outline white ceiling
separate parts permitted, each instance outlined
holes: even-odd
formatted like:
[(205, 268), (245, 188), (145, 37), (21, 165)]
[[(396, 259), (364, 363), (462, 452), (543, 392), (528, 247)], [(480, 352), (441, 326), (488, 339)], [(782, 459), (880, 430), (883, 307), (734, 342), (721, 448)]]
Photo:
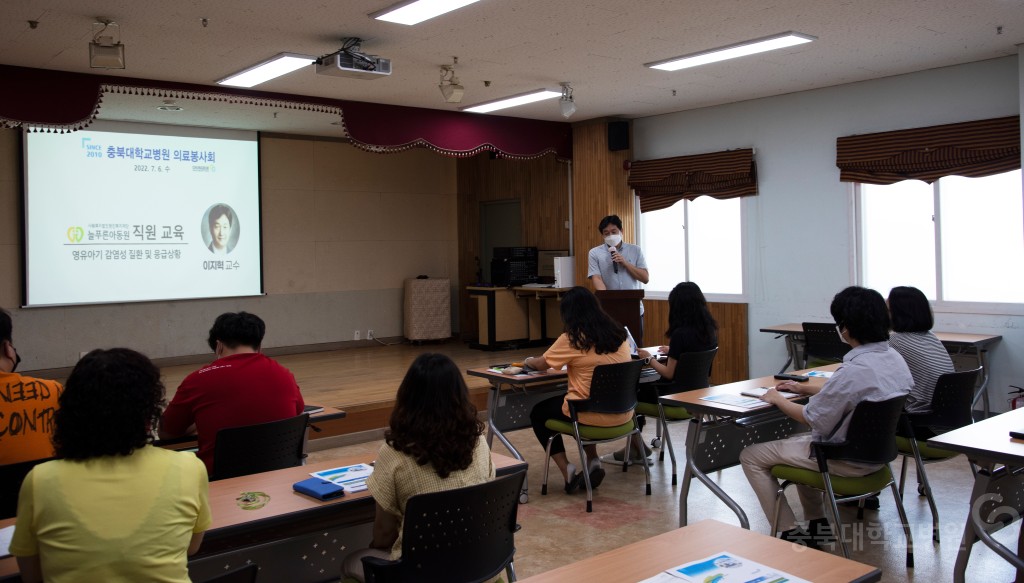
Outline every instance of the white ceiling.
[[(314, 75), (312, 66), (258, 86), (257, 90), (457, 111), (459, 105), (444, 103), (437, 87), (439, 67), (458, 55), (457, 74), (466, 89), (461, 107), (543, 87), (557, 90), (559, 81), (572, 81), (578, 109), (571, 122), (606, 116), (633, 118), (812, 89), (1016, 54), (1018, 44), (1024, 43), (1024, 0), (563, 0), (487, 0), (411, 27), (377, 21), (366, 15), (391, 5), (390, 0), (64, 0), (1, 0), (0, 5), (0, 64), (212, 85), (218, 79), (283, 51), (321, 56), (339, 49), (341, 36), (363, 37), (363, 51), (392, 59), (393, 75), (373, 81)], [(334, 115), (275, 111), (196, 102), (174, 116), (155, 110), (162, 98), (122, 96), (104, 101), (101, 117), (332, 135), (341, 135)], [(642, 64), (791, 30), (816, 36), (817, 42), (751, 57), (674, 72), (647, 69)], [(127, 70), (89, 70), (87, 45), (96, 16), (117, 21), (126, 50)], [(501, 115), (562, 121), (556, 99), (503, 111)]]

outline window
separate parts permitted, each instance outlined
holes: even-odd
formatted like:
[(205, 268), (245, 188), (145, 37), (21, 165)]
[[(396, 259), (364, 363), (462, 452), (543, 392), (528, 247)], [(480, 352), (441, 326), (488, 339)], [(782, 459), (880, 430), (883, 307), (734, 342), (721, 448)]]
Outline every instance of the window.
[(721, 200), (706, 196), (701, 196), (692, 201), (682, 200), (667, 208), (640, 214), (640, 241), (650, 272), (650, 280), (646, 287), (647, 292), (654, 297), (670, 292), (675, 285), (682, 281), (695, 281), (705, 294), (743, 294), (742, 271), (741, 198)]
[(858, 210), (859, 262), (858, 269), (861, 283), (885, 295), (896, 285), (916, 286), (935, 302), (1024, 304), (1024, 205), (1020, 169), (983, 178), (943, 177), (931, 185), (918, 181), (905, 181), (885, 186), (857, 184), (855, 188)]

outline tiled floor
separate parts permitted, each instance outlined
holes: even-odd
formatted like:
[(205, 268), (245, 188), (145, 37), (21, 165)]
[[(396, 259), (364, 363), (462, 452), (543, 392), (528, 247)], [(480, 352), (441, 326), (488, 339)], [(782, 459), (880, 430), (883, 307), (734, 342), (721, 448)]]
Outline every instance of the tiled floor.
[[(653, 495), (644, 496), (644, 474), (639, 465), (622, 474), (617, 466), (607, 465), (608, 475), (594, 498), (594, 513), (585, 513), (585, 494), (565, 495), (560, 484), (553, 484), (550, 495), (540, 496), (543, 452), (530, 431), (517, 431), (508, 435), (529, 463), (530, 503), (519, 506), (520, 533), (516, 536), (517, 552), (515, 566), (520, 579), (678, 527), (679, 487), (670, 485), (670, 460), (651, 466)], [(883, 492), (880, 511), (867, 511), (863, 525), (856, 523), (854, 511), (843, 509), (844, 519), (850, 529), (852, 559), (880, 567), (884, 581), (951, 581), (953, 567), (967, 513), (967, 503), (973, 481), (966, 459), (962, 457), (928, 466), (929, 476), (935, 490), (941, 518), (941, 544), (931, 543), (931, 517), (926, 500), (917, 496), (913, 467), (908, 472), (908, 496), (905, 502), (915, 543), (916, 568), (909, 572), (904, 565), (904, 537), (891, 495)], [(767, 533), (769, 527), (740, 468), (734, 467), (711, 476), (745, 509), (755, 532)], [(980, 543), (973, 551), (967, 573), (967, 581), (1013, 582), (1014, 570)], [(737, 517), (705, 487), (696, 481), (691, 487), (688, 508), (690, 522), (711, 518), (738, 525)], [(377, 441), (311, 453), (311, 462), (352, 454), (376, 451), (381, 442)], [(678, 458), (682, 462), (686, 422), (671, 425)], [(1018, 525), (997, 533), (997, 538), (1011, 549), (1016, 549)], [(561, 481), (552, 463), (553, 482)], [(616, 448), (609, 445), (601, 448), (602, 455)], [(647, 426), (647, 439), (653, 436), (653, 426)], [(495, 440), (495, 452), (506, 453)]]

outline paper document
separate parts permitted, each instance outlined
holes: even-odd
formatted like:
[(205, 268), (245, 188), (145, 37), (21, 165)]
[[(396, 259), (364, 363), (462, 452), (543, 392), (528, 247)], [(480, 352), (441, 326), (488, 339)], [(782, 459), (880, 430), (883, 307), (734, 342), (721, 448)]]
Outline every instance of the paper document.
[(654, 577), (645, 580), (640, 583), (704, 583), (708, 582), (721, 583), (809, 583), (808, 581), (798, 578), (781, 571), (730, 553), (722, 552), (705, 558), (669, 569)]
[[(740, 394), (745, 396), (754, 397), (758, 398), (763, 397), (768, 390), (774, 387), (759, 387), (742, 390)], [(787, 396), (797, 394), (790, 391), (784, 391), (780, 390), (779, 392)]]
[(828, 371), (811, 371), (807, 373), (806, 372), (806, 376), (813, 378), (831, 378), (834, 372)]
[(310, 473), (311, 476), (326, 480), (343, 487), (346, 492), (360, 492), (366, 490), (366, 481), (373, 471), (373, 466), (364, 463), (346, 466)]
[(724, 394), (722, 395), (712, 395), (699, 398), (702, 400), (719, 403), (725, 405), (746, 408), (755, 408), (768, 406), (768, 404), (757, 398), (745, 397), (740, 395)]
[(15, 527), (13, 525), (0, 529), (0, 557), (5, 557), (10, 555), (9, 546), (10, 545)]

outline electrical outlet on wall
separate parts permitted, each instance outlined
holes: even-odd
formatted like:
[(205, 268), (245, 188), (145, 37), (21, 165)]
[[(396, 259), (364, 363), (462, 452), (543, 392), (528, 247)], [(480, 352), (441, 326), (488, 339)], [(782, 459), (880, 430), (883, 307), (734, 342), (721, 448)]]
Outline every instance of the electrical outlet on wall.
[(368, 340), (372, 340), (376, 338), (374, 329), (369, 329), (368, 328), (366, 337)]
[(360, 332), (359, 330), (355, 330), (354, 333), (354, 337), (353, 339), (357, 341), (361, 339), (360, 336)]

